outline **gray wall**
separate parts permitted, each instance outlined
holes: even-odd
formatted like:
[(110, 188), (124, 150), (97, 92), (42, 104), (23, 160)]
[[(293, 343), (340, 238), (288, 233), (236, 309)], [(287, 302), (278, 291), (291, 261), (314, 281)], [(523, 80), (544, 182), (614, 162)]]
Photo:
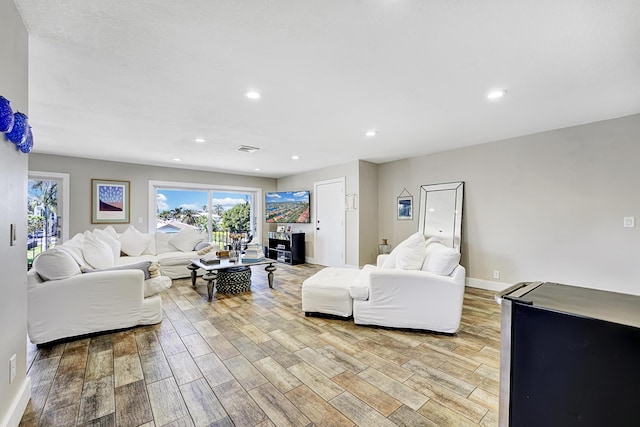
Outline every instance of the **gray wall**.
[(378, 234), (377, 232), (379, 219), (378, 216), (378, 165), (364, 161), (359, 161), (359, 189), (358, 196), (359, 230), (359, 265), (372, 264), (376, 263), (378, 244)]
[[(130, 214), (131, 224), (141, 231), (148, 232), (148, 203), (149, 181), (153, 180), (263, 188), (263, 192), (276, 190), (276, 179), (172, 168), (140, 165), (136, 164), (106, 161), (42, 154), (32, 154), (29, 158), (29, 169), (36, 171), (70, 173), (70, 210), (69, 219), (70, 225), (69, 236), (94, 228), (104, 228), (104, 224), (91, 224), (90, 202), (91, 198), (91, 178), (122, 180), (130, 180), (131, 202), (131, 209)], [(114, 228), (119, 231), (124, 231), (130, 224), (115, 224)], [(143, 219), (143, 223), (138, 223), (139, 216)], [(266, 228), (263, 224), (263, 235)], [(260, 219), (265, 224), (264, 218)], [(262, 241), (266, 241), (265, 235)], [(263, 199), (260, 203), (265, 204)]]
[(396, 197), (405, 186), (412, 193), (416, 203), (420, 185), (465, 180), (462, 262), (472, 283), (493, 282), (493, 269), (501, 272), (500, 283), (511, 284), (521, 281), (544, 280), (640, 295), (640, 228), (623, 228), (623, 216), (634, 216), (640, 221), (640, 200), (638, 196), (640, 147), (640, 114), (617, 119), (599, 122), (388, 163), (379, 166), (379, 236), (388, 238), (394, 246), (417, 229), (417, 221), (396, 221), (395, 216)]
[[(27, 196), (26, 192), (27, 160), (28, 156), (17, 151), (14, 144), (5, 140), (4, 136), (0, 133), (0, 198), (2, 205), (0, 212), (0, 258), (2, 262), (2, 278), (0, 282), (0, 360), (0, 425), (8, 424), (17, 425), (30, 395), (30, 385), (26, 377), (27, 291), (26, 286), (26, 237), (27, 233), (26, 214)], [(0, 2), (0, 55), (2, 61), (0, 68), (0, 94), (9, 100), (13, 109), (28, 114), (28, 39), (26, 30), (13, 2), (8, 0)], [(9, 358), (15, 354), (17, 358), (17, 374), (13, 383), (9, 385)], [(10, 224), (17, 224), (17, 245), (9, 246)], [(35, 139), (37, 145), (37, 129), (34, 129)]]
[[(295, 224), (292, 230), (297, 231), (305, 232), (305, 247), (306, 257), (312, 261), (314, 258), (314, 227), (316, 215), (314, 208), (314, 197), (313, 190), (315, 182), (345, 177), (345, 194), (357, 194), (359, 190), (358, 177), (358, 161), (347, 163), (295, 175), (278, 179), (278, 190), (282, 191), (311, 190), (311, 224)], [(345, 264), (354, 266), (358, 266), (359, 224), (359, 220), (358, 211), (346, 211), (346, 224), (345, 228), (346, 234), (346, 249)]]

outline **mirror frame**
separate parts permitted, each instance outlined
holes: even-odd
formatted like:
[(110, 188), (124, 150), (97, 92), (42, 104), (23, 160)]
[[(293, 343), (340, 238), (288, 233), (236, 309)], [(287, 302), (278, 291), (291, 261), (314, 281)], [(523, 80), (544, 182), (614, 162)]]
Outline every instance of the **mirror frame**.
[[(449, 191), (454, 191), (455, 205), (453, 216), (453, 230), (451, 230), (453, 238), (453, 242), (452, 247), (460, 250), (462, 239), (462, 224), (464, 181), (425, 185), (420, 186), (419, 218), (418, 229), (419, 232), (425, 233), (426, 226), (428, 219), (427, 210), (426, 208), (429, 195), (436, 192)], [(425, 235), (426, 238), (433, 237)]]

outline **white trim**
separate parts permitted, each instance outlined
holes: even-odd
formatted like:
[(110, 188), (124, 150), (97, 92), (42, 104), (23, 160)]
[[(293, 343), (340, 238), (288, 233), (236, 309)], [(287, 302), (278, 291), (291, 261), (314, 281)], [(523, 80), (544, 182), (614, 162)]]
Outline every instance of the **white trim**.
[(346, 264), (346, 214), (345, 205), (346, 177), (341, 177), (325, 180), (314, 182), (314, 190), (313, 201), (314, 207), (312, 215), (312, 222), (314, 233), (314, 254), (317, 254), (317, 215), (318, 209), (317, 202), (318, 186), (337, 183), (342, 184), (341, 191), (342, 195), (341, 199), (343, 204), (341, 211), (342, 211), (342, 238), (341, 240), (342, 262)]
[[(156, 233), (156, 187), (175, 189), (198, 189), (210, 191), (227, 191), (234, 192), (253, 193), (254, 197), (253, 206), (253, 213), (256, 230), (256, 234), (262, 242), (263, 222), (259, 219), (264, 218), (263, 207), (263, 189), (258, 187), (249, 187), (211, 184), (194, 183), (169, 181), (149, 180), (148, 200), (148, 233)], [(212, 201), (209, 198), (208, 205)], [(208, 207), (212, 209), (213, 205)]]
[(480, 279), (470, 278), (466, 278), (466, 286), (482, 289), (494, 291), (498, 292), (508, 288), (512, 284), (506, 284), (501, 282), (489, 281)]
[(69, 240), (69, 216), (70, 210), (69, 206), (70, 192), (70, 174), (66, 173), (39, 171), (28, 171), (28, 180), (38, 179), (42, 179), (44, 180), (49, 179), (62, 180), (62, 233), (61, 240), (64, 242)]
[(0, 422), (0, 427), (17, 427), (22, 419), (28, 403), (31, 397), (31, 382), (30, 377), (25, 377), (25, 378), (15, 398), (11, 404), (4, 418)]

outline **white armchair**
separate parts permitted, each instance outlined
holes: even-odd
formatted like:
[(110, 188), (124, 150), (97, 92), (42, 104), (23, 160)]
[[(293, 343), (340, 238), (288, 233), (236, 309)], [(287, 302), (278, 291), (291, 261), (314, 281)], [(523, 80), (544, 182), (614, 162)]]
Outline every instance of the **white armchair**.
[(379, 255), (376, 266), (370, 265), (365, 266), (361, 273), (350, 287), (350, 294), (353, 299), (353, 317), (356, 324), (402, 328), (421, 329), (453, 334), (458, 330), (461, 318), (465, 286), (465, 268), (458, 264), (448, 276), (427, 271), (427, 260), (423, 269), (398, 269), (390, 266), (390, 255)]

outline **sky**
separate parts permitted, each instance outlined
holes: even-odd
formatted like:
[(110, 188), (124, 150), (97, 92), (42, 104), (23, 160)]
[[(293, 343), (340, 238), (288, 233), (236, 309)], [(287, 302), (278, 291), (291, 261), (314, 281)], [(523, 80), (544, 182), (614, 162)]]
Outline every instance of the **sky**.
[[(170, 210), (179, 207), (201, 211), (203, 206), (206, 206), (208, 202), (208, 191), (180, 190), (159, 189), (157, 192), (157, 205), (159, 211)], [(241, 193), (219, 192), (214, 192), (213, 197), (213, 205), (220, 204), (227, 210), (238, 204), (245, 202), (245, 195)]]

